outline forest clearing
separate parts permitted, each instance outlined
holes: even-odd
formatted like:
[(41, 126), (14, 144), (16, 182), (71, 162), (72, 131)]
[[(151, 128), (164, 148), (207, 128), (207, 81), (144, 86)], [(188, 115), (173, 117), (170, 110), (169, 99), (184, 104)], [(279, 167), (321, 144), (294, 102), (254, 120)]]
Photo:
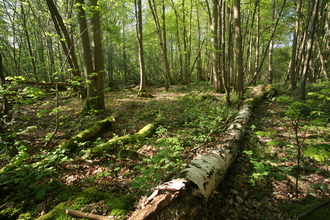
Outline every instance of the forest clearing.
[(109, 0), (0, 0), (0, 220), (28, 220), (32, 219), (51, 220), (95, 219), (160, 220), (250, 219), (267, 220), (328, 219), (330, 207), (330, 125), (330, 25), (329, 0), (254, 0)]

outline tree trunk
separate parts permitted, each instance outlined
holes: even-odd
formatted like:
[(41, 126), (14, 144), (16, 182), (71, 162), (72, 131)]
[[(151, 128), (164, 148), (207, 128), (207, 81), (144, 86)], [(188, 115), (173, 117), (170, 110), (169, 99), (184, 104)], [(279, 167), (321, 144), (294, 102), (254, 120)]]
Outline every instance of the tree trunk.
[(284, 0), (280, 11), (278, 15), (277, 14), (277, 19), (271, 31), (270, 38), (270, 39), (267, 44), (259, 66), (256, 70), (253, 77), (249, 83), (248, 85), (251, 85), (255, 83), (258, 75), (261, 71), (261, 69), (265, 60), (267, 53), (267, 52), (269, 49), (271, 41), (273, 38), (278, 25), (279, 21), (281, 17), (281, 15), (284, 9), (285, 3), (286, 5), (286, 0)]
[(211, 37), (212, 51), (212, 65), (214, 84), (214, 91), (216, 92), (220, 92), (221, 90), (220, 81), (221, 81), (220, 77), (219, 54), (218, 33), (218, 24), (219, 18), (218, 20), (219, 15), (218, 10), (219, 4), (218, 0), (212, 0), (212, 14), (211, 18), (212, 20), (211, 27), (212, 39)]
[(158, 186), (151, 196), (144, 200), (142, 199), (138, 206), (142, 208), (136, 210), (129, 219), (132, 220), (167, 219), (184, 220), (193, 219), (201, 207), (207, 200), (210, 196), (215, 188), (220, 184), (229, 168), (236, 158), (238, 154), (245, 131), (245, 127), (249, 121), (253, 105), (258, 101), (269, 94), (273, 94), (274, 88), (270, 86), (259, 86), (254, 89), (253, 98), (245, 102), (234, 121), (230, 125), (222, 139), (222, 142), (217, 145), (216, 149), (210, 149), (208, 153), (198, 156), (190, 162), (184, 170), (179, 174), (178, 178)]
[(292, 45), (291, 57), (290, 76), (290, 85), (289, 89), (290, 89), (294, 90), (296, 87), (297, 69), (297, 64), (296, 66), (297, 58), (297, 45), (298, 41), (299, 23), (301, 10), (302, 0), (299, 0), (296, 9), (296, 17), (295, 28)]
[(320, 44), (319, 40), (320, 41), (319, 35), (316, 30), (316, 44), (319, 57), (321, 64), (321, 69), (327, 81), (330, 81), (330, 79), (327, 67), (326, 68), (326, 63), (327, 63), (325, 59), (324, 58), (321, 48)]
[(30, 57), (31, 65), (32, 65), (32, 69), (36, 82), (39, 82), (35, 61), (35, 59), (31, 43), (28, 29), (27, 25), (27, 21), (26, 16), (23, 5), (22, 1), (21, 3), (21, 8), (23, 24), (23, 27), (25, 34), (27, 42), (28, 49)]
[[(2, 55), (0, 51), (0, 86), (5, 89), (6, 89), (5, 86), (5, 77), (3, 72)], [(2, 99), (3, 113), (4, 115), (8, 115), (9, 111), (8, 100), (6, 96), (6, 94), (2, 94)], [(4, 118), (5, 120), (7, 119), (5, 118)]]
[(148, 0), (149, 5), (152, 13), (157, 30), (158, 36), (159, 38), (161, 51), (163, 64), (164, 69), (165, 87), (165, 91), (167, 92), (169, 88), (170, 82), (170, 73), (168, 61), (167, 56), (167, 51), (166, 36), (166, 32), (165, 23), (166, 25), (165, 18), (165, 5), (164, 0), (161, 1), (161, 9), (162, 15), (161, 13), (162, 24), (160, 23), (158, 15), (157, 8), (156, 4), (154, 0)]
[(93, 32), (92, 44), (94, 47), (94, 71), (96, 75), (96, 81), (93, 90), (95, 90), (96, 96), (95, 96), (97, 104), (97, 108), (94, 110), (104, 110), (105, 108), (104, 97), (104, 71), (105, 71), (103, 54), (101, 29), (100, 14), (99, 9), (97, 9), (98, 4), (98, 0), (89, 0), (91, 1), (91, 5), (94, 6), (93, 14), (92, 19), (92, 28)]
[(96, 81), (97, 79), (94, 73), (94, 70), (92, 57), (92, 53), (90, 45), (90, 37), (89, 37), (87, 21), (85, 10), (83, 8), (84, 4), (84, 0), (76, 0), (77, 6), (77, 14), (79, 30), (80, 34), (81, 44), (82, 55), (83, 59), (84, 71), (87, 81), (87, 97), (85, 105), (83, 112), (86, 113), (92, 109), (97, 110), (98, 108), (97, 100), (94, 98), (97, 94), (94, 88), (97, 84)]
[(318, 12), (319, 0), (314, 0), (313, 3), (314, 7), (313, 8), (312, 16), (309, 23), (310, 23), (310, 29), (307, 42), (306, 54), (304, 62), (304, 66), (303, 68), (301, 85), (300, 90), (300, 99), (303, 100), (306, 98), (306, 90), (305, 85), (306, 87), (307, 76), (309, 68), (314, 40), (314, 36), (316, 27), (316, 24)]
[[(60, 37), (61, 38), (65, 37), (65, 41), (61, 40), (60, 41), (62, 48), (64, 52), (69, 65), (72, 70), (71, 69), (71, 73), (72, 75), (74, 80), (78, 80), (81, 84), (82, 83), (81, 78), (81, 74), (76, 54), (75, 55), (75, 50), (74, 43), (70, 37), (70, 36), (65, 25), (64, 24), (63, 20), (56, 7), (53, 1), (54, 0), (47, 0), (47, 3), (56, 32)], [(75, 89), (78, 90), (82, 97), (85, 97), (85, 91), (82, 90), (84, 89), (77, 89), (79, 88)], [(82, 86), (79, 87), (82, 88)]]
[[(268, 72), (267, 83), (270, 84), (272, 84), (273, 78), (273, 45), (274, 41), (271, 35), (272, 34), (270, 30), (270, 35), (271, 39), (270, 40), (269, 51), (269, 55)], [(275, 0), (272, 0), (272, 21), (275, 22)]]
[(221, 0), (221, 56), (221, 64), (222, 80), (224, 88), (226, 95), (226, 104), (229, 105), (231, 104), (230, 97), (230, 78), (228, 74), (228, 72), (226, 68), (226, 46), (225, 48), (226, 42), (226, 37), (225, 39), (226, 33), (226, 18), (225, 20), (226, 7), (225, 0)]
[(240, 0), (235, 0), (234, 3), (234, 12), (235, 28), (236, 48), (236, 59), (237, 71), (236, 69), (237, 82), (236, 87), (238, 96), (243, 98), (244, 94), (244, 90), (243, 75), (243, 60), (242, 37), (241, 30), (240, 11)]
[(137, 27), (136, 27), (138, 43), (139, 53), (140, 74), (140, 86), (138, 94), (140, 96), (144, 96), (142, 95), (146, 93), (146, 79), (145, 68), (144, 55), (143, 40), (143, 36), (142, 21), (143, 23), (142, 16), (142, 0), (137, 0), (139, 1), (135, 1), (135, 7), (137, 15), (136, 16)]
[[(94, 57), (94, 63), (93, 59), (90, 40), (88, 30), (86, 14), (83, 8), (84, 0), (76, 0), (77, 6), (77, 13), (79, 30), (81, 37), (81, 43), (82, 53), (84, 64), (84, 71), (86, 76), (87, 82), (87, 97), (86, 101), (85, 106), (82, 112), (86, 114), (91, 110), (101, 110), (105, 109), (104, 103), (103, 84), (104, 84), (103, 77), (104, 66), (103, 61), (103, 54), (101, 44), (100, 22), (98, 12), (96, 11), (93, 12), (93, 17), (92, 21), (93, 25), (93, 35)], [(96, 6), (97, 0), (91, 0), (92, 5)]]

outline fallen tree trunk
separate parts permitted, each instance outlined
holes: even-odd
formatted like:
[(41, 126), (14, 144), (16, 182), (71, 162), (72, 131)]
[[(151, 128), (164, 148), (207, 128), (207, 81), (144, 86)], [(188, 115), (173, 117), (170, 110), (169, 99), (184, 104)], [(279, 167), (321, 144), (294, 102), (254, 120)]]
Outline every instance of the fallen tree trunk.
[(235, 160), (238, 154), (245, 131), (245, 127), (250, 118), (251, 112), (254, 104), (267, 96), (276, 94), (276, 90), (272, 87), (267, 85), (262, 85), (254, 88), (251, 98), (245, 101), (237, 116), (227, 129), (221, 143), (217, 144), (216, 148), (208, 152), (198, 156), (190, 162), (184, 170), (179, 174), (178, 178), (158, 186), (151, 196), (139, 204), (135, 212), (131, 215), (130, 220), (165, 219), (193, 219), (202, 205), (206, 202), (214, 190), (221, 182), (230, 166)]
[(151, 136), (153, 133), (156, 127), (156, 123), (152, 123), (154, 124), (149, 124), (144, 127), (139, 131), (136, 133), (131, 135), (127, 135), (119, 137), (114, 137), (116, 138), (111, 139), (106, 143), (100, 146), (94, 147), (95, 148), (90, 148), (88, 151), (89, 154), (101, 154), (105, 151), (108, 151), (113, 149), (116, 144), (124, 144), (136, 142), (145, 140), (145, 138)]

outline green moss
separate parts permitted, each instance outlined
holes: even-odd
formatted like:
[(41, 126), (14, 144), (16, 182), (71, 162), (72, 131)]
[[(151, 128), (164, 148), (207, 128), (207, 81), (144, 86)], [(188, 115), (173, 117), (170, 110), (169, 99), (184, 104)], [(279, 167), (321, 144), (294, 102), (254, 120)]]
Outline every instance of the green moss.
[(154, 131), (156, 127), (156, 125), (154, 124), (149, 124), (144, 127), (138, 132), (132, 135), (128, 135), (114, 138), (110, 140), (106, 143), (101, 146), (93, 147), (95, 148), (90, 148), (88, 151), (89, 153), (94, 154), (102, 153), (103, 151), (107, 151), (112, 150), (115, 145), (118, 144), (123, 144), (132, 143), (136, 142), (143, 141), (146, 137), (151, 136)]
[(98, 202), (102, 200), (106, 200), (110, 211), (109, 215), (119, 216), (123, 216), (127, 214), (131, 210), (135, 207), (133, 205), (135, 201), (134, 196), (130, 195), (111, 194), (103, 192), (97, 189), (97, 187), (89, 187), (81, 192), (76, 196), (71, 198), (69, 201), (60, 203), (48, 213), (40, 218), (42, 220), (68, 220), (73, 219), (69, 216), (67, 216), (65, 212), (67, 208), (73, 209), (75, 210), (79, 210), (87, 204)]
[(45, 215), (39, 218), (39, 220), (64, 220), (68, 219), (69, 220), (71, 218), (67, 218), (66, 213), (65, 215), (65, 211), (67, 207), (67, 206), (66, 202), (64, 202), (59, 204)]
[(3, 210), (1, 210), (0, 215), (0, 219), (4, 219), (8, 220), (13, 219), (17, 219), (18, 215), (20, 214), (21, 210), (16, 208), (7, 208)]
[(22, 213), (24, 214), (20, 214), (17, 220), (32, 220), (36, 218), (32, 217), (31, 213)]
[[(311, 220), (309, 219), (317, 220), (321, 220), (328, 219), (328, 218), (330, 215), (330, 203), (326, 204), (327, 205), (322, 206), (316, 210), (298, 219), (301, 220)], [(291, 208), (290, 212), (290, 216), (292, 217), (296, 217), (310, 210), (326, 200), (328, 199), (315, 199), (317, 200), (313, 200), (310, 204), (304, 205), (294, 206), (296, 207)]]
[(134, 207), (133, 205), (135, 201), (135, 198), (131, 195), (123, 195), (113, 194), (112, 196), (113, 198), (109, 200), (108, 201), (108, 205), (111, 211), (110, 215), (117, 216), (123, 216), (127, 214), (130, 209), (131, 211)]

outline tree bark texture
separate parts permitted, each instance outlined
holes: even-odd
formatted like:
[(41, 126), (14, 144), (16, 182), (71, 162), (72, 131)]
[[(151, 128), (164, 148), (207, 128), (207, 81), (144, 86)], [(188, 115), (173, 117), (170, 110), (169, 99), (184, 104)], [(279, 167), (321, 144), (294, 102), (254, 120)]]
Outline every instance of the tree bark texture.
[(252, 98), (245, 101), (237, 116), (228, 128), (221, 142), (217, 144), (216, 148), (211, 150), (205, 154), (199, 155), (189, 163), (185, 169), (181, 171), (177, 178), (158, 186), (152, 195), (139, 204), (139, 208), (131, 215), (130, 220), (165, 219), (193, 219), (201, 207), (208, 199), (216, 187), (220, 184), (229, 168), (236, 158), (240, 149), (243, 137), (245, 132), (245, 128), (249, 121), (253, 105), (265, 97), (276, 94), (273, 86), (263, 85), (254, 88)]

